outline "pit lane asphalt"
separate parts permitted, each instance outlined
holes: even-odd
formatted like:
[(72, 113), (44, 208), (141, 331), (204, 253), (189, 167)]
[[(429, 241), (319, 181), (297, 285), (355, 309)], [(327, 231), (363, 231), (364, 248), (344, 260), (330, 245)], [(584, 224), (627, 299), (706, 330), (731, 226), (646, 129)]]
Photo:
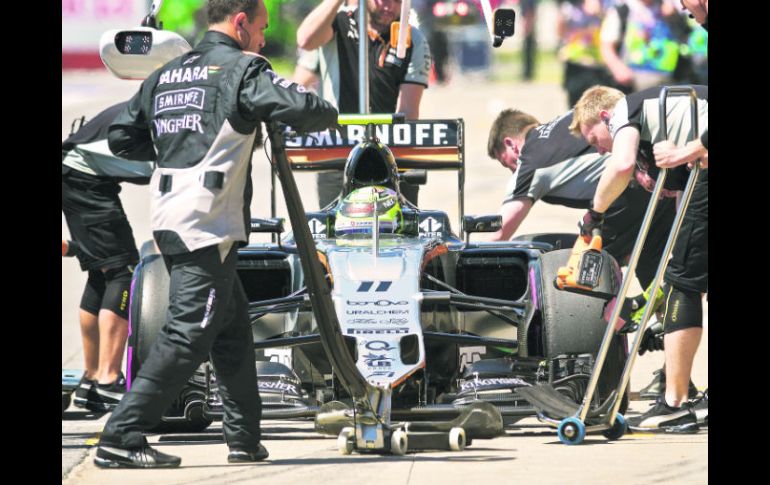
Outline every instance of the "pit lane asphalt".
[[(476, 442), (462, 453), (428, 452), (396, 457), (369, 455), (340, 456), (333, 440), (313, 433), (311, 422), (264, 421), (265, 444), (272, 455), (268, 462), (255, 465), (227, 465), (227, 449), (221, 438), (221, 423), (215, 422), (206, 432), (193, 435), (155, 435), (148, 438), (163, 451), (183, 456), (180, 470), (99, 470), (93, 465), (94, 445), (108, 415), (92, 415), (72, 406), (62, 417), (62, 478), (64, 484), (111, 484), (140, 482), (144, 484), (297, 483), (415, 484), (438, 483), (555, 483), (707, 483), (708, 466), (708, 429), (693, 435), (628, 435), (615, 443), (590, 434), (582, 446), (563, 446), (554, 431), (531, 418), (520, 422), (521, 426), (507, 431), (506, 437)], [(559, 86), (518, 83), (489, 83), (480, 78), (455, 79), (450, 86), (432, 86), (424, 94), (420, 112), (423, 119), (464, 118), (466, 130), (466, 214), (496, 214), (511, 173), (486, 156), (487, 133), (491, 122), (500, 110), (510, 106), (530, 113), (544, 122), (566, 111), (566, 97)], [(88, 119), (110, 105), (128, 99), (138, 89), (139, 82), (118, 80), (106, 73), (81, 73), (62, 74), (62, 140), (68, 135), (71, 120), (84, 114)], [(62, 258), (62, 368), (83, 368), (77, 309), (86, 278), (74, 259)], [(582, 211), (541, 203), (535, 205), (517, 233), (574, 232)], [(446, 194), (457, 192), (456, 172), (431, 172), (420, 194), (420, 207), (447, 210), (455, 230), (459, 227), (457, 202)], [(121, 197), (139, 245), (150, 238), (147, 188), (125, 184)], [(262, 150), (256, 151), (253, 164), (254, 198), (251, 211), (255, 217), (269, 214), (269, 165)], [(638, 358), (631, 379), (631, 391), (637, 391), (651, 380), (652, 372), (663, 364), (662, 352)], [(708, 387), (708, 324), (693, 368), (693, 380), (701, 390)], [(314, 174), (297, 174), (297, 181), (307, 210), (317, 210)], [(646, 411), (650, 401), (632, 401), (629, 416)], [(279, 194), (278, 215), (286, 217), (285, 205)], [(69, 235), (62, 215), (62, 237)], [(484, 240), (484, 235), (473, 235), (473, 239)]]

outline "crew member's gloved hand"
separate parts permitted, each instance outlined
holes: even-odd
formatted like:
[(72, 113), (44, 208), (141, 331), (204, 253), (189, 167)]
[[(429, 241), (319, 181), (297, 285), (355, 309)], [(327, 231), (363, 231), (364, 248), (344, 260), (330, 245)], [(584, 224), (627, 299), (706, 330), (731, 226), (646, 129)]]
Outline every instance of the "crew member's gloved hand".
[(663, 324), (659, 322), (655, 322), (654, 324), (647, 327), (642, 337), (638, 353), (641, 357), (646, 351), (655, 351), (664, 349), (664, 331)]
[(588, 238), (592, 238), (594, 229), (598, 229), (601, 230), (604, 220), (604, 213), (597, 212), (592, 209), (588, 209), (587, 213), (583, 216), (582, 220), (578, 222), (581, 236)]
[[(636, 310), (632, 311), (630, 318), (636, 325), (640, 324), (647, 305), (651, 303), (653, 312), (658, 313), (663, 302), (665, 295), (665, 282), (657, 291), (654, 299), (650, 303), (650, 295), (651, 285), (645, 290), (641, 296), (641, 301), (637, 300), (638, 306)], [(663, 318), (661, 314), (660, 318)]]

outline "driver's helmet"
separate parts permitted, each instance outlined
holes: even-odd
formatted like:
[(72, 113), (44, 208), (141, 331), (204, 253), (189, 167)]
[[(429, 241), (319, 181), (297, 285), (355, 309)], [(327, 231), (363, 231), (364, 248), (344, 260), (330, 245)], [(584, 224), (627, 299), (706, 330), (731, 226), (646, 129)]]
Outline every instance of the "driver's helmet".
[(386, 145), (377, 141), (367, 140), (355, 146), (351, 151), (345, 164), (342, 197), (346, 196), (356, 189), (374, 186), (386, 187), (399, 192), (399, 180), (397, 164), (391, 151)]
[(396, 233), (403, 225), (403, 217), (397, 194), (394, 190), (381, 186), (371, 186), (353, 190), (341, 200), (336, 209), (335, 228), (335, 233), (337, 237), (352, 234), (372, 234), (374, 223), (374, 211), (376, 206), (380, 233)]

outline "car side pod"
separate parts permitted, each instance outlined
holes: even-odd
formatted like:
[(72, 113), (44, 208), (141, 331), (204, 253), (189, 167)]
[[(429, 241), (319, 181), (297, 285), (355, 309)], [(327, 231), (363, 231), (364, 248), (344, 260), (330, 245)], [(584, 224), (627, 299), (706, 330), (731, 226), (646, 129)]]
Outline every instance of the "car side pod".
[[(618, 326), (622, 305), (613, 306), (582, 403), (577, 406), (548, 385), (540, 385), (519, 391), (538, 411), (538, 420), (556, 428), (561, 442), (570, 446), (582, 443), (587, 433), (600, 432), (610, 440), (620, 439), (627, 429), (625, 418), (618, 412), (624, 395), (646, 326), (652, 314), (653, 305), (647, 305), (628, 352), (628, 356), (617, 386), (603, 404), (596, 406), (593, 400), (611, 343), (620, 329)], [(657, 206), (666, 179), (667, 169), (661, 169), (629, 260), (628, 266), (615, 301), (624, 301), (635, 273), (635, 269)], [(678, 208), (660, 261), (650, 288), (650, 294), (655, 294), (659, 288), (686, 211), (690, 201), (700, 168), (699, 160), (691, 171)], [(699, 136), (697, 94), (692, 86), (663, 86), (659, 96), (659, 117), (661, 126), (657, 141), (661, 141), (667, 136), (666, 109), (668, 95), (690, 96), (690, 132), (687, 140), (694, 140)]]

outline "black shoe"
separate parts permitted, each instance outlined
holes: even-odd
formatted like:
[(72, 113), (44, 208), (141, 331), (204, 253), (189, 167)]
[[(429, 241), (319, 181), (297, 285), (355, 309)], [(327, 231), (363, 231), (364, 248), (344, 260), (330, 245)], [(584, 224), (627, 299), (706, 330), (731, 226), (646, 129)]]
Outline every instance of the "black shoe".
[(643, 400), (657, 399), (665, 390), (665, 374), (661, 368), (653, 372), (654, 375), (653, 380), (645, 387), (639, 391), (639, 398)]
[(97, 381), (95, 380), (87, 379), (84, 373), (75, 391), (75, 396), (73, 402), (76, 407), (83, 408), (93, 411), (100, 411), (102, 408), (99, 398), (96, 392), (96, 387)]
[[(644, 400), (655, 400), (662, 395), (665, 390), (666, 379), (664, 369), (664, 367), (655, 371), (653, 379), (648, 385), (639, 391), (639, 399)], [(698, 395), (698, 391), (692, 380), (690, 380), (688, 390), (688, 399), (695, 399)]]
[(241, 448), (232, 447), (228, 455), (228, 463), (247, 463), (261, 461), (268, 458), (269, 454), (265, 447), (260, 443), (256, 451), (247, 451)]
[(691, 405), (695, 413), (698, 424), (701, 425), (708, 426), (708, 389), (706, 389), (701, 396), (697, 399), (692, 401)]
[(178, 467), (181, 462), (181, 458), (176, 456), (165, 454), (147, 445), (143, 447), (134, 449), (126, 449), (100, 445), (97, 449), (96, 456), (94, 460), (95, 465), (101, 468), (169, 468)]
[(116, 380), (110, 384), (100, 384), (96, 381), (94, 387), (97, 400), (96, 401), (95, 406), (97, 410), (106, 411), (113, 411), (126, 392), (126, 380), (122, 372), (120, 372)]
[(689, 403), (685, 404), (679, 408), (674, 408), (667, 405), (664, 396), (661, 395), (649, 411), (638, 417), (631, 417), (627, 419), (628, 426), (633, 431), (664, 431), (670, 433), (694, 433), (699, 430), (696, 415)]

